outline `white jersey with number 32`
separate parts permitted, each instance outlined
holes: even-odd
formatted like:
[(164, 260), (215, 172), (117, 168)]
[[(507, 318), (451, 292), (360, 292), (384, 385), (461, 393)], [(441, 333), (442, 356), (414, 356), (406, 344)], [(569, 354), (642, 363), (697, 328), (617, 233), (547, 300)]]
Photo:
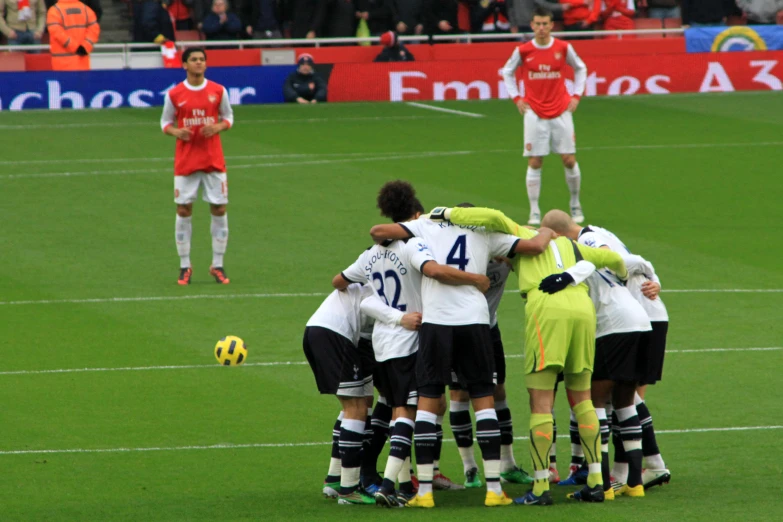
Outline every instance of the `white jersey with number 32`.
[[(406, 313), (422, 311), (420, 266), (427, 261), (434, 259), (426, 243), (421, 238), (412, 238), (406, 242), (402, 241), (394, 241), (388, 244), (374, 246), (364, 251), (352, 265), (342, 272), (343, 277), (352, 282), (369, 282), (383, 301), (389, 306)], [(372, 337), (376, 360), (380, 361), (407, 356), (418, 350), (418, 332), (406, 330), (400, 325), (387, 324), (376, 320), (374, 327)]]
[[(485, 275), (490, 259), (500, 256), (513, 256), (513, 250), (520, 238), (507, 234), (488, 232), (483, 227), (455, 225), (449, 222), (437, 223), (425, 218), (401, 223), (412, 235), (424, 239), (430, 248), (435, 259), (438, 263), (472, 273)], [(490, 320), (487, 300), (481, 292), (473, 286), (454, 286), (442, 284), (431, 278), (424, 278), (422, 282), (423, 322), (432, 324), (449, 325), (489, 324)]]

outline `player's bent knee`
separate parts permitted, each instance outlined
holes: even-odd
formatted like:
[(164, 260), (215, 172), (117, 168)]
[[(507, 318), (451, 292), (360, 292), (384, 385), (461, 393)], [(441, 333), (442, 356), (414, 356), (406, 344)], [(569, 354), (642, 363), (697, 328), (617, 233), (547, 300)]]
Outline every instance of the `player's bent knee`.
[(575, 155), (571, 154), (565, 154), (561, 156), (562, 158), (563, 165), (567, 168), (573, 168), (576, 164), (576, 159)]
[(503, 384), (498, 384), (495, 388), (494, 397), (495, 401), (501, 401), (506, 400), (506, 394), (505, 385)]
[(542, 167), (543, 163), (543, 158), (541, 157), (531, 157), (529, 158), (528, 159), (528, 166), (534, 169), (539, 169)]
[(191, 217), (192, 213), (192, 206), (190, 205), (177, 205), (177, 207), (176, 212), (178, 216), (184, 218)]
[(219, 217), (225, 215), (227, 211), (227, 206), (225, 205), (211, 205), (211, 215)]

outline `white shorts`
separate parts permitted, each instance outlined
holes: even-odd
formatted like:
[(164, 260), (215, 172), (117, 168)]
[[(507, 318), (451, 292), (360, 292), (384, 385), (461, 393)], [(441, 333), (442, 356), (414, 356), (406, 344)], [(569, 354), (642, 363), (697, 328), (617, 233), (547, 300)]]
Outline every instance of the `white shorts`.
[(557, 154), (575, 154), (576, 150), (573, 116), (569, 110), (554, 119), (542, 119), (529, 108), (524, 116), (524, 157), (541, 157), (546, 156), (553, 152)]
[(184, 205), (193, 203), (197, 197), (199, 187), (203, 185), (203, 190), (202, 199), (208, 203), (215, 205), (224, 205), (228, 203), (228, 196), (227, 177), (226, 173), (212, 173), (196, 172), (186, 176), (174, 176), (174, 202), (179, 205)]

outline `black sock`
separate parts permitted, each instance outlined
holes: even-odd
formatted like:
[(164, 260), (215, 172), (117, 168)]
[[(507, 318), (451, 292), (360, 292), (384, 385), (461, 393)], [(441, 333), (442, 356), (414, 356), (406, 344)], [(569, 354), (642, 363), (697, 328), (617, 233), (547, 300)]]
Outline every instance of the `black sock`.
[(614, 463), (623, 463), (627, 464), (628, 462), (619, 429), (619, 422), (617, 418), (616, 411), (612, 415), (611, 429), (612, 435), (612, 442), (615, 451), (614, 458)]
[[(389, 458), (395, 458), (400, 460), (404, 466), (405, 461), (411, 454), (411, 449), (414, 432), (414, 423), (408, 423), (405, 418), (405, 422), (398, 420), (393, 428), (390, 440), (390, 449)], [(398, 477), (384, 477), (382, 487), (387, 493), (394, 492), (395, 480)]]
[(417, 413), (417, 419), (415, 423), (414, 438), (415, 454), (420, 485), (432, 485), (432, 466), (434, 461), (435, 449), (437, 442), (436, 415), (425, 411), (419, 410)]
[(611, 481), (608, 446), (610, 437), (610, 428), (608, 419), (604, 418), (599, 418), (600, 430), (601, 435), (602, 455), (601, 468), (603, 483), (603, 489), (606, 491), (611, 488)]
[[(494, 409), (487, 409), (476, 412), (476, 437), (484, 462), (484, 466), (485, 478), (488, 484), (495, 482), (499, 482), (500, 478), (499, 474), (500, 470), (501, 438), (497, 417)], [(490, 471), (490, 461), (496, 461), (496, 471)]]
[(439, 462), (441, 455), (442, 446), (443, 438), (443, 430), (441, 422), (442, 422), (442, 417), (438, 417), (439, 423), (436, 424), (436, 435), (437, 437), (433, 455), (434, 462), (435, 466), (434, 471), (437, 476), (439, 469)]
[(371, 423), (371, 432), (369, 443), (365, 445), (362, 461), (362, 474), (365, 486), (369, 485), (377, 475), (377, 460), (382, 451), (387, 439), (389, 435), (389, 426), (392, 415), (392, 409), (385, 403), (377, 402), (372, 414)]
[[(451, 428), (453, 433), (458, 447), (466, 448), (473, 446), (473, 426), (469, 409), (465, 410), (457, 411), (451, 411), (449, 412)], [(453, 401), (452, 406), (453, 408), (454, 402)]]
[(549, 462), (550, 460), (550, 468), (556, 468), (556, 450), (557, 430), (557, 426), (553, 409), (553, 433), (552, 448), (550, 451)]
[(631, 406), (626, 408), (622, 408), (618, 414), (618, 421), (621, 416), (626, 415), (632, 412), (630, 416), (619, 422), (619, 430), (628, 463), (628, 477), (627, 482), (628, 486), (633, 487), (642, 484), (642, 461), (643, 457), (642, 452), (642, 430), (638, 415), (634, 406)]
[[(332, 435), (332, 442), (331, 459), (341, 459), (339, 444), (341, 423), (343, 414), (342, 411), (334, 423)], [(325, 483), (332, 483), (340, 481), (340, 475), (330, 475), (328, 474), (325, 479)]]
[(581, 441), (578, 428), (578, 423), (572, 412), (571, 419), (569, 423), (569, 430), (570, 442), (572, 447), (571, 466), (581, 466), (584, 462), (584, 457), (582, 456), (574, 455), (574, 447), (577, 446), (581, 447)]
[(646, 457), (660, 454), (660, 452), (655, 435), (652, 418), (648, 408), (644, 401), (636, 405), (639, 418), (642, 428), (642, 446), (643, 456)]
[(342, 464), (342, 472), (344, 477), (350, 475), (355, 475), (350, 484), (343, 485), (344, 480), (341, 477), (341, 487), (340, 494), (345, 495), (350, 494), (358, 488), (359, 484), (359, 474), (361, 462), (362, 445), (364, 437), (363, 421), (344, 419), (341, 425), (340, 438), (339, 442)]

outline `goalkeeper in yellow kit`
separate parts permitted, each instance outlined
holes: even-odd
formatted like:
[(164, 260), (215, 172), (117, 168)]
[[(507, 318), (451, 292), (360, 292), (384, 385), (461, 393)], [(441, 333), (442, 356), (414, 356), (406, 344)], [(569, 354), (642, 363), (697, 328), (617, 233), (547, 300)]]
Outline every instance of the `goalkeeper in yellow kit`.
[[(601, 472), (601, 443), (599, 422), (590, 397), (591, 376), (594, 363), (596, 316), (586, 285), (563, 272), (583, 260), (593, 263), (591, 269), (607, 267), (623, 279), (627, 279), (627, 270), (621, 255), (608, 250), (591, 248), (576, 243), (565, 237), (559, 237), (542, 253), (536, 256), (516, 256), (512, 262), (519, 279), (520, 291), (526, 302), (525, 369), (526, 383), (530, 396), (530, 449), (535, 473), (533, 490), (516, 499), (515, 503), (529, 505), (551, 505), (552, 500), (549, 490), (549, 454), (553, 439), (553, 423), (554, 389), (558, 374), (563, 371), (569, 401), (576, 416), (589, 470), (587, 486), (572, 496), (576, 501), (603, 502), (604, 496)], [(438, 207), (429, 214), (432, 220), (448, 220), (457, 225), (481, 226), (493, 231), (509, 233), (525, 239), (535, 236), (537, 232), (519, 225), (499, 211), (482, 208), (452, 208)], [(553, 233), (548, 229), (541, 229), (546, 233)]]

